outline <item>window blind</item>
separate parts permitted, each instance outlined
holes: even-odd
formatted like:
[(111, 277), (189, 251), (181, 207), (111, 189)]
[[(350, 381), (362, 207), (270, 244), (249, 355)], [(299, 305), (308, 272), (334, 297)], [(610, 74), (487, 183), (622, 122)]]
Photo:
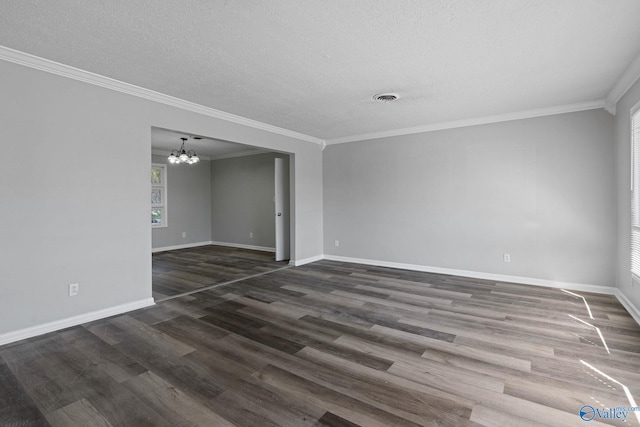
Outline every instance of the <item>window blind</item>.
[(631, 208), (631, 270), (633, 279), (640, 282), (640, 108), (632, 113), (631, 118)]

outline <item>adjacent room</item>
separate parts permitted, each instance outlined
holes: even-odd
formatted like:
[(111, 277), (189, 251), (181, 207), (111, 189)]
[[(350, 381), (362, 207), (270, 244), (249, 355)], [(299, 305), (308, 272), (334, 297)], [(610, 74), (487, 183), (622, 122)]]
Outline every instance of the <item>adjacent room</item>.
[[(270, 152), (259, 148), (154, 128), (151, 133), (152, 157), (151, 161), (152, 229), (153, 298), (156, 302), (209, 287), (216, 286), (283, 268), (288, 264), (290, 251), (290, 205), (289, 154)], [(177, 159), (182, 154), (184, 161)]]
[(633, 0), (268, 1), (250, 2), (214, 0), (120, 2), (23, 0), (0, 3), (0, 133), (7, 156), (0, 171), (0, 426), (428, 426), (640, 425), (640, 2)]

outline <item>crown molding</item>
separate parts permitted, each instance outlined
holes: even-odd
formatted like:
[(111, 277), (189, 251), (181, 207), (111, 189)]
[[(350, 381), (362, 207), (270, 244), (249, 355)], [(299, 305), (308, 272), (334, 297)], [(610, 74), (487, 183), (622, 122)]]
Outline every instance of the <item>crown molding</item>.
[(617, 103), (640, 77), (640, 52), (622, 74), (609, 93), (606, 98), (605, 109), (609, 112), (614, 115), (616, 114)]
[(322, 146), (323, 140), (315, 137), (225, 112), (137, 86), (97, 74), (19, 51), (2, 46), (0, 46), (0, 59), (9, 62), (90, 84), (145, 99), (230, 122), (316, 144)]
[(605, 99), (497, 115), (439, 123), (401, 129), (347, 136), (326, 140), (268, 124), (208, 107), (87, 71), (2, 46), (0, 46), (0, 59), (9, 62), (112, 90), (226, 121), (319, 145), (322, 150), (328, 145), (442, 130), (522, 119), (602, 108), (615, 115), (617, 102), (640, 77), (640, 55), (638, 55), (625, 71)]
[(605, 107), (605, 100), (601, 99), (592, 101), (528, 110), (518, 112), (489, 116), (445, 122), (394, 130), (355, 135), (326, 140), (327, 145), (398, 136), (443, 130), (508, 121), (546, 116), (581, 111), (603, 108)]

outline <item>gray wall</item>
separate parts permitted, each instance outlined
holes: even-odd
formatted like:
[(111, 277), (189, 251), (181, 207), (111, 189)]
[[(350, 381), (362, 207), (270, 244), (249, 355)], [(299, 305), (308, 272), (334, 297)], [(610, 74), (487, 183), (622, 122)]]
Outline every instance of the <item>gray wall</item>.
[[(149, 223), (149, 169), (151, 154), (151, 130), (153, 126), (251, 145), (271, 150), (295, 153), (295, 192), (292, 196), (296, 212), (293, 260), (322, 255), (322, 151), (318, 145), (207, 116), (0, 60), (0, 114), (3, 119), (0, 136), (5, 151), (17, 145), (26, 161), (6, 162), (0, 170), (0, 272), (0, 334), (151, 298), (151, 258), (152, 232)], [(80, 283), (80, 295), (68, 298), (68, 283)]]
[[(324, 216), (324, 254), (564, 282), (610, 286), (615, 284), (615, 217), (613, 117), (602, 109), (582, 112), (329, 146), (324, 152), (323, 166)], [(503, 253), (511, 253), (512, 263), (503, 263)], [(336, 239), (340, 241), (340, 247), (333, 246)]]
[[(152, 163), (167, 164), (167, 227), (152, 228), (152, 247), (157, 248), (211, 241), (211, 172), (210, 161), (203, 160), (196, 164), (190, 165), (182, 165), (168, 164), (167, 156), (152, 155)], [(186, 232), (186, 237), (182, 237), (182, 232)]]
[(630, 111), (640, 100), (640, 81), (637, 81), (618, 103), (615, 119), (615, 136), (617, 171), (617, 221), (618, 225), (617, 234), (618, 241), (617, 250), (617, 287), (636, 307), (640, 309), (640, 286), (632, 285), (630, 269), (630, 253), (631, 201), (630, 192), (631, 170), (630, 166), (631, 154)]
[[(274, 191), (274, 157), (281, 157), (287, 160), (288, 156), (278, 155), (274, 153), (266, 153), (256, 155), (216, 160), (211, 161), (211, 218), (212, 240), (219, 242), (238, 243), (248, 245), (275, 248)], [(249, 237), (252, 231), (253, 238)]]

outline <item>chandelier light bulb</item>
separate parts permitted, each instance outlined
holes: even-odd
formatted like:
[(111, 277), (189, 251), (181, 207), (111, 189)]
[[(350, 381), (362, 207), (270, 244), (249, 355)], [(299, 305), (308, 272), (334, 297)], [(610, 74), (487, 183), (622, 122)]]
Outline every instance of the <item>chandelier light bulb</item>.
[[(185, 143), (187, 140), (187, 138), (180, 138), (182, 141), (181, 149), (177, 150), (173, 150), (168, 157), (168, 162), (172, 164), (178, 164), (182, 163), (193, 164), (199, 162), (200, 160), (194, 150), (185, 151)], [(193, 139), (201, 139), (195, 137)]]

